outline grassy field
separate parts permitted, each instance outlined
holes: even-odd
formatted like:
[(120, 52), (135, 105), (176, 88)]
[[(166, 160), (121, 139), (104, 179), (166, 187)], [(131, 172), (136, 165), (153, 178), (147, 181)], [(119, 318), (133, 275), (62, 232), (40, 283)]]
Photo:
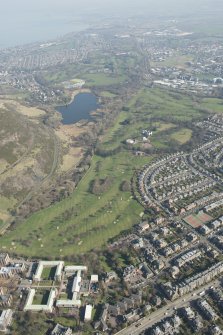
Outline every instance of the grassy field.
[[(154, 147), (168, 148), (172, 135), (179, 144), (188, 140), (192, 130), (182, 125), (184, 121), (192, 121), (203, 116), (198, 104), (193, 101), (190, 97), (158, 89), (150, 89), (146, 88), (139, 91), (130, 101), (127, 109), (121, 111), (111, 128), (106, 130), (99, 147), (105, 151), (120, 147), (120, 151), (107, 157), (93, 156), (91, 167), (78, 185), (72, 196), (54, 205), (31, 216), (24, 222), (16, 226), (15, 230), (9, 232), (1, 238), (1, 248), (10, 250), (20, 254), (38, 257), (50, 256), (54, 257), (84, 253), (95, 248), (100, 248), (107, 244), (108, 239), (116, 236), (122, 231), (131, 227), (140, 220), (140, 213), (144, 210), (136, 201), (131, 198), (131, 193), (121, 191), (120, 186), (124, 180), (130, 181), (135, 171), (153, 158), (152, 154), (146, 157), (136, 157), (129, 149), (122, 145), (123, 140), (137, 136), (142, 137), (141, 130), (155, 127), (151, 142)], [(103, 179), (107, 177), (112, 181), (109, 186), (101, 195), (91, 194), (90, 187), (95, 178)]]
[(56, 267), (45, 267), (42, 272), (41, 279), (46, 280), (53, 280), (55, 275), (56, 269)]
[(62, 67), (55, 68), (51, 71), (48, 71), (46, 74), (44, 71), (42, 75), (44, 80), (51, 84), (60, 84), (65, 81), (70, 80), (76, 77), (77, 77), (78, 68), (77, 68), (76, 64), (67, 64)]
[(60, 317), (56, 317), (55, 320), (56, 323), (59, 323), (65, 326), (66, 327), (74, 327), (78, 324), (76, 324), (76, 320), (73, 318)]
[[(141, 134), (143, 129), (156, 129), (151, 139), (152, 145), (158, 148), (163, 148), (167, 147), (171, 137), (171, 132), (166, 135), (166, 132), (171, 130), (174, 135), (174, 129), (178, 122), (184, 122), (194, 120), (202, 116), (198, 106), (191, 98), (179, 93), (173, 93), (158, 89), (148, 89), (146, 88), (139, 91), (131, 100), (128, 105), (129, 111), (123, 111), (120, 113), (114, 126), (108, 130), (101, 146), (102, 149), (109, 150), (117, 148), (121, 142), (125, 142), (126, 139), (131, 138), (135, 139), (140, 142), (143, 139)], [(174, 139), (181, 144), (186, 142), (186, 136), (189, 141), (192, 132), (189, 137), (189, 129), (183, 138), (184, 127), (182, 127), (181, 134), (177, 134), (171, 139)], [(159, 118), (165, 121), (153, 121), (155, 118)], [(181, 140), (177, 141), (181, 137)]]
[(176, 126), (176, 125), (172, 123), (165, 123), (159, 122), (155, 122), (152, 124), (156, 127), (156, 131), (163, 131), (173, 128), (177, 127)]
[(202, 115), (195, 103), (190, 97), (180, 93), (173, 92), (169, 92), (165, 90), (155, 88), (151, 89), (145, 88), (140, 91), (131, 101), (129, 105), (131, 109), (135, 109), (135, 114), (139, 109), (140, 114), (144, 113), (145, 117), (156, 117), (163, 118), (161, 117), (169, 118), (172, 122), (173, 120), (180, 121), (190, 121), (194, 119), (198, 118)]
[(107, 86), (117, 84), (119, 84), (125, 81), (127, 77), (119, 75), (115, 76), (113, 75), (112, 77), (110, 74), (100, 73), (95, 73), (93, 74), (85, 74), (81, 77), (86, 80), (86, 85), (89, 86)]
[[(136, 64), (140, 61), (137, 56), (121, 57), (109, 55), (103, 57), (99, 51), (91, 55), (91, 64), (68, 64), (55, 68), (51, 71), (46, 72), (42, 72), (42, 76), (44, 80), (51, 84), (60, 84), (63, 82), (71, 80), (74, 78), (78, 78), (86, 80), (86, 86), (107, 86), (112, 85), (123, 82), (127, 79), (130, 68), (135, 69)], [(110, 69), (109, 74), (107, 71), (109, 67)]]
[(104, 91), (100, 93), (101, 96), (107, 98), (114, 98), (116, 95), (108, 91)]
[(169, 67), (175, 67), (183, 69), (185, 69), (189, 66), (185, 63), (192, 61), (193, 59), (194, 58), (190, 55), (182, 55), (178, 54), (173, 56), (172, 56), (168, 58), (161, 62), (153, 62), (151, 65), (154, 67), (166, 66)]
[(175, 140), (181, 144), (187, 143), (191, 138), (192, 134), (192, 130), (191, 129), (183, 128), (182, 129), (178, 131), (171, 134), (171, 138)]
[(211, 111), (217, 113), (223, 113), (223, 101), (222, 99), (212, 98), (206, 98), (202, 100), (201, 106), (204, 108), (206, 108)]
[(60, 170), (63, 172), (70, 170), (73, 167), (78, 164), (78, 163), (81, 159), (83, 155), (82, 152), (82, 148), (78, 148), (74, 147), (76, 148), (69, 148), (69, 149), (68, 153), (63, 156), (63, 160), (61, 166), (60, 165)]
[[(110, 238), (115, 236), (125, 229), (127, 229), (139, 221), (139, 215), (142, 211), (141, 206), (136, 202), (130, 198), (131, 194), (127, 192), (120, 192), (120, 185), (125, 179), (130, 179), (134, 171), (134, 166), (142, 166), (149, 159), (141, 158), (137, 158), (125, 152), (122, 152), (113, 157), (109, 157), (104, 159), (96, 156), (93, 159), (92, 166), (71, 197), (47, 209), (33, 215), (26, 221), (17, 227), (17, 229), (4, 236), (2, 242), (2, 246), (7, 246), (16, 252), (23, 254), (28, 254), (31, 256), (62, 255), (82, 253), (95, 248), (101, 247)], [(109, 176), (115, 179), (109, 190), (99, 197), (94, 195), (89, 192), (90, 183), (98, 176), (102, 178)], [(41, 238), (40, 242), (36, 237), (37, 233)], [(29, 241), (29, 246), (25, 245), (24, 241)], [(15, 246), (10, 245), (13, 240), (15, 242)], [(62, 219), (65, 213), (67, 219)]]
[(16, 203), (16, 199), (12, 198), (14, 197), (9, 198), (2, 196), (0, 196), (0, 211), (6, 211), (11, 208), (13, 208), (14, 204)]
[(33, 305), (45, 305), (47, 303), (50, 291), (49, 290), (39, 291), (41, 290), (37, 291), (34, 297), (33, 301)]

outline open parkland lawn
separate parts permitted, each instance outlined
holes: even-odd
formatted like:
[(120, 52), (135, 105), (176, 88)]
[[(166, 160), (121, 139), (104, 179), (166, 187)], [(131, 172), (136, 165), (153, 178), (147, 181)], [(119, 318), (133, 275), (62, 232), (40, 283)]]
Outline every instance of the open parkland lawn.
[(104, 91), (100, 93), (101, 96), (105, 98), (114, 98), (116, 95), (108, 91)]
[[(27, 220), (19, 225), (15, 230), (2, 237), (2, 247), (6, 246), (17, 253), (32, 256), (55, 256), (82, 253), (101, 246), (106, 243), (108, 239), (117, 235), (123, 230), (127, 229), (140, 220), (139, 214), (144, 210), (137, 202), (131, 199), (131, 194), (127, 192), (120, 192), (120, 185), (123, 180), (130, 179), (134, 172), (134, 165), (139, 167), (148, 162), (149, 158), (138, 158), (125, 152), (122, 152), (117, 155), (106, 158), (101, 158), (94, 155), (91, 168), (79, 184), (76, 190), (71, 197), (33, 215)], [(114, 182), (109, 190), (99, 197), (94, 195), (89, 192), (89, 188), (90, 182), (97, 176), (104, 177), (109, 176), (113, 177)], [(74, 207), (75, 212), (69, 219), (65, 220), (59, 218), (64, 212), (68, 211)], [(22, 243), (27, 240), (30, 241), (28, 247)], [(36, 234), (41, 235), (41, 242), (37, 239)], [(96, 172), (98, 165), (101, 165), (101, 171)], [(14, 240), (15, 246), (10, 245)]]
[(201, 106), (208, 109), (209, 110), (211, 110), (217, 113), (223, 113), (223, 101), (222, 99), (214, 98), (206, 98), (205, 100), (204, 98), (201, 104)]
[(82, 78), (86, 80), (87, 86), (107, 86), (115, 84), (119, 84), (125, 81), (126, 79), (127, 78), (123, 75), (124, 76), (119, 75), (113, 76), (103, 73), (96, 73), (94, 74), (84, 74), (83, 73)]
[(183, 144), (187, 142), (191, 139), (192, 134), (192, 130), (191, 129), (183, 128), (178, 131), (173, 133), (172, 132), (171, 138), (175, 140), (181, 144)]
[[(167, 147), (170, 140), (174, 140), (180, 145), (189, 141), (192, 135), (192, 131), (182, 126), (181, 129), (173, 129), (178, 126), (178, 122), (185, 122), (198, 119), (203, 116), (199, 108), (199, 105), (192, 100), (191, 97), (175, 92), (168, 92), (157, 88), (153, 89), (146, 88), (139, 91), (130, 101), (128, 105), (131, 111), (122, 111), (119, 115), (114, 126), (107, 131), (102, 143), (100, 147), (106, 150), (109, 150), (117, 148), (121, 142), (125, 142), (126, 139), (131, 138), (138, 140), (142, 139), (141, 132), (145, 128), (151, 130), (152, 127), (157, 127), (151, 138), (152, 145), (158, 148), (163, 148)], [(165, 121), (150, 121), (155, 118), (159, 118)], [(122, 125), (127, 120), (129, 124)]]
[[(128, 229), (140, 221), (140, 215), (143, 211), (142, 206), (132, 198), (130, 192), (124, 192), (120, 190), (120, 186), (124, 180), (130, 181), (135, 171), (153, 159), (153, 155), (141, 157), (134, 156), (131, 151), (121, 144), (124, 140), (139, 135), (142, 129), (148, 129), (152, 126), (156, 127), (151, 141), (154, 147), (163, 145), (168, 146), (168, 140), (173, 140), (170, 135), (175, 133), (176, 141), (183, 142), (190, 138), (188, 131), (184, 126), (179, 126), (179, 121), (192, 121), (203, 116), (198, 104), (193, 101), (189, 96), (157, 89), (143, 88), (128, 103), (129, 110), (121, 111), (119, 115), (114, 122), (113, 126), (106, 131), (99, 145), (103, 150), (111, 150), (121, 145), (121, 150), (117, 153), (104, 158), (96, 155), (93, 156), (91, 166), (71, 196), (62, 201), (32, 215), (25, 221), (19, 224), (11, 231), (1, 237), (1, 250), (6, 250), (22, 255), (33, 257), (53, 256), (54, 258), (83, 253), (105, 246), (110, 238), (117, 236), (122, 231)], [(92, 182), (96, 178), (102, 179), (106, 177), (112, 178), (111, 187), (99, 196), (92, 194), (89, 189)], [(163, 118), (164, 121), (155, 120), (154, 124), (149, 121), (153, 117)], [(124, 120), (130, 120), (127, 124), (123, 125)], [(166, 132), (166, 136), (160, 136)]]
[(187, 62), (193, 61), (193, 57), (190, 55), (184, 55), (178, 54), (173, 56), (172, 56), (168, 58), (161, 62), (152, 62), (152, 66), (156, 67), (157, 66), (174, 66), (177, 68), (186, 68), (188, 67)]

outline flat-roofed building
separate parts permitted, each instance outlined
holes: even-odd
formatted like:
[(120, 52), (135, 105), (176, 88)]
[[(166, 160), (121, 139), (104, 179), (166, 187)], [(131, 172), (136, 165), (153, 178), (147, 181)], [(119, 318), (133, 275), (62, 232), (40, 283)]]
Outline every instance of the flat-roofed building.
[(62, 261), (58, 263), (56, 270), (54, 279), (57, 281), (61, 281), (62, 272), (64, 265), (64, 261), (63, 263)]
[(40, 261), (37, 268), (36, 272), (33, 277), (33, 280), (37, 282), (41, 280), (41, 276), (44, 268), (49, 267), (55, 267), (56, 265), (56, 270), (54, 278), (54, 280), (59, 281), (61, 281), (62, 275), (62, 271), (64, 266), (64, 262), (62, 261)]
[(1, 312), (0, 319), (0, 331), (7, 331), (7, 328), (11, 325), (13, 312), (12, 311), (11, 309), (6, 309), (8, 310), (4, 310)]
[(77, 308), (81, 307), (81, 301), (82, 300), (78, 299), (78, 293), (76, 292), (74, 292), (72, 298), (73, 299), (61, 300), (57, 300), (56, 305), (59, 308), (73, 308), (77, 307)]
[(85, 271), (85, 272), (87, 271), (87, 267), (82, 265), (75, 265), (71, 266), (65, 266), (65, 271), (66, 275), (72, 275), (76, 273), (78, 271)]
[(91, 305), (86, 305), (85, 312), (84, 321), (87, 322), (91, 321), (92, 315), (93, 306)]
[(85, 280), (82, 280), (81, 273), (82, 275), (82, 271), (87, 271), (87, 267), (82, 265), (74, 265), (72, 266), (65, 266), (64, 271), (66, 276), (68, 277), (72, 277), (73, 279), (72, 285), (71, 287), (72, 299), (61, 299), (57, 300), (56, 305), (59, 308), (77, 308), (81, 307), (81, 303), (80, 296), (83, 295), (89, 294), (89, 281), (87, 281), (87, 285)]
[(72, 335), (72, 329), (68, 327), (65, 327), (59, 324), (57, 324), (53, 330), (52, 329), (51, 335)]
[(79, 274), (74, 278), (72, 286), (72, 292), (78, 292), (79, 294), (80, 290), (81, 284), (82, 279), (80, 275)]
[(35, 305), (34, 306), (33, 301), (36, 291), (35, 289), (30, 289), (26, 302), (24, 309), (24, 311), (30, 310), (31, 311), (38, 311), (51, 312), (53, 311), (53, 307), (54, 301), (56, 297), (57, 291), (56, 289), (51, 289), (46, 305)]
[(90, 279), (91, 283), (98, 283), (99, 280), (98, 275), (93, 275), (95, 274), (91, 275), (91, 281)]

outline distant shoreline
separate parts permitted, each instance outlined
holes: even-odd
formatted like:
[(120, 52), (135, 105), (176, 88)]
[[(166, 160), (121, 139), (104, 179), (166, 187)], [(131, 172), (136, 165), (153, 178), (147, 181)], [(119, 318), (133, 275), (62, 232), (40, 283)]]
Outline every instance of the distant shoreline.
[[(34, 38), (36, 37), (25, 38), (24, 41), (18, 42), (18, 40), (14, 40), (13, 42), (8, 42), (5, 41), (0, 39), (0, 51), (8, 49), (12, 49), (24, 47), (24, 48), (28, 46), (45, 43), (52, 42), (65, 37), (67, 35), (75, 33), (81, 32), (89, 28), (89, 25), (84, 24), (80, 24), (75, 27), (75, 25), (68, 24), (70, 28), (65, 31), (64, 32), (62, 28), (61, 31), (57, 31), (53, 32), (51, 36), (47, 37), (43, 31), (42, 38), (41, 36)], [(24, 27), (20, 34), (24, 36), (26, 36), (28, 27)], [(10, 37), (9, 36), (9, 41), (10, 41)], [(0, 24), (0, 28), (1, 30), (1, 26)], [(15, 39), (14, 35), (12, 34)], [(63, 25), (66, 26), (66, 24)]]
[(81, 88), (83, 89), (74, 90), (76, 91), (72, 92), (70, 101), (66, 104), (69, 105), (73, 102), (73, 101), (76, 96), (81, 93), (91, 93), (91, 90), (86, 88)]

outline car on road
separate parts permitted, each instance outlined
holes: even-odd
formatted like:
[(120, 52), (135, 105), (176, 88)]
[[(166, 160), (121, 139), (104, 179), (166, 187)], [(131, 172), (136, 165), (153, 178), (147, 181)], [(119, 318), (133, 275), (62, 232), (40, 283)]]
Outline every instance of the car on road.
[(142, 324), (140, 323), (138, 323), (134, 326), (137, 327), (138, 327)]

